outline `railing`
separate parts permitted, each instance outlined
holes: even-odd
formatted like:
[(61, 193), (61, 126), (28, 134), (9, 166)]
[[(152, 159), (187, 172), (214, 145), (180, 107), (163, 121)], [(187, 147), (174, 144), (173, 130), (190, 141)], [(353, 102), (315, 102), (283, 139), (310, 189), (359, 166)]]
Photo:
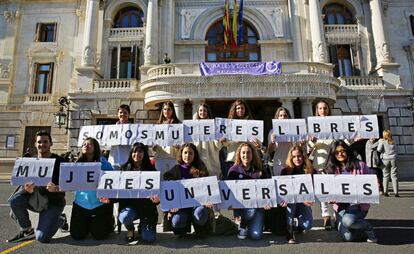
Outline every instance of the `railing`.
[(349, 24), (347, 25), (324, 25), (324, 29), (325, 33), (345, 34), (358, 34), (358, 25)]
[(143, 39), (144, 37), (144, 28), (140, 27), (141, 28), (114, 28), (110, 29), (110, 30), (109, 40), (118, 41), (116, 40), (135, 39), (133, 40)]
[(124, 92), (132, 91), (136, 91), (138, 81), (134, 79), (111, 79), (105, 80), (101, 79), (103, 80), (94, 80), (94, 91), (99, 92), (106, 92), (115, 91), (119, 92), (126, 91)]
[(42, 103), (46, 103), (51, 102), (51, 94), (30, 94), (26, 96), (26, 103), (35, 103), (33, 104)]
[(159, 66), (149, 69), (148, 73), (148, 77), (150, 78), (162, 76), (168, 76), (175, 75), (176, 71), (175, 70), (176, 66), (174, 65), (161, 65), (163, 66)]
[(344, 86), (351, 89), (354, 88), (384, 88), (383, 78), (379, 76), (353, 76), (349, 77), (340, 77), (341, 82), (341, 86)]
[[(170, 64), (160, 65), (150, 68), (147, 73), (149, 79), (153, 78), (173, 76), (200, 76), (200, 71), (198, 63), (191, 63), (189, 64)], [(328, 76), (332, 76), (332, 65), (320, 63), (308, 62), (281, 62), (282, 74), (316, 74)]]

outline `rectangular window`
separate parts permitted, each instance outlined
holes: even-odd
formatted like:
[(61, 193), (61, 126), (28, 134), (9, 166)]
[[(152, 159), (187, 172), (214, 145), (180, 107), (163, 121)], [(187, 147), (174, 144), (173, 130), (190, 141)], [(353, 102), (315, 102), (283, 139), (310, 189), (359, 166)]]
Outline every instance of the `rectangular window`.
[(35, 71), (36, 69), (35, 76), (35, 82), (34, 89), (33, 93), (38, 94), (50, 94), (52, 89), (53, 71), (53, 63), (49, 63), (43, 64), (36, 63), (35, 66)]
[(56, 30), (57, 24), (55, 23), (39, 23), (37, 24), (36, 35), (36, 42), (55, 42), (56, 38)]

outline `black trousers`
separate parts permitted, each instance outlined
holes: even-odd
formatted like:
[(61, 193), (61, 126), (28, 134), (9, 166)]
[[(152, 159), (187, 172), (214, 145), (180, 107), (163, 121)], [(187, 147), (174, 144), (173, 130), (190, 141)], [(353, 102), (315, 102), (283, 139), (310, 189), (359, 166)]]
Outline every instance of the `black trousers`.
[(91, 210), (86, 209), (81, 207), (74, 203), (73, 202), (72, 213), (70, 223), (70, 233), (73, 238), (77, 240), (81, 240), (86, 238), (89, 232), (92, 236), (96, 240), (106, 239), (109, 235), (114, 229), (113, 204), (105, 204)]

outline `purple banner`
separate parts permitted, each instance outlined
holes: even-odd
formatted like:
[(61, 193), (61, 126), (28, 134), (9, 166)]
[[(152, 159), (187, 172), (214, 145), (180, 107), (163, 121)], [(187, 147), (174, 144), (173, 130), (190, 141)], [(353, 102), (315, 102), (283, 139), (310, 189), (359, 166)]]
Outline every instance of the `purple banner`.
[(269, 62), (212, 62), (210, 63), (202, 62), (199, 64), (200, 70), (202, 76), (218, 75), (229, 74), (240, 74), (259, 75), (263, 75), (267, 74), (274, 75), (281, 75), (281, 63), (276, 61), (271, 61)]

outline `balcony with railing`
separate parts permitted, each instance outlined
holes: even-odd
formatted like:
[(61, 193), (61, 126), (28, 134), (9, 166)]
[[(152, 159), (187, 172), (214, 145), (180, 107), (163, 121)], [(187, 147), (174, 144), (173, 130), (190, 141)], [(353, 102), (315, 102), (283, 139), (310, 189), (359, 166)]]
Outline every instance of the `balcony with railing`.
[(52, 95), (50, 94), (28, 94), (27, 96), (26, 94), (25, 104), (46, 104), (51, 102)]
[(358, 42), (360, 39), (359, 31), (358, 29), (358, 25), (354, 24), (339, 24), (335, 25), (324, 25), (324, 31), (326, 39), (329, 44), (352, 44)]
[(133, 27), (131, 28), (114, 28), (110, 29), (109, 38), (108, 37), (109, 42), (120, 42), (139, 41), (143, 42), (145, 33), (145, 28), (141, 27)]
[(198, 99), (215, 98), (230, 99), (243, 97), (259, 99), (288, 97), (289, 98), (311, 98), (320, 97), (335, 100), (340, 81), (333, 76), (332, 65), (312, 62), (281, 62), (282, 71), (280, 75), (255, 75), (239, 74), (223, 75), (201, 76), (199, 63), (171, 64), (158, 65), (143, 71), (140, 89), (145, 95), (145, 104), (151, 105), (167, 99), (184, 99), (189, 98)]
[(139, 80), (133, 79), (95, 79), (93, 83), (93, 91), (96, 92), (134, 92), (138, 90), (138, 86)]
[(353, 90), (372, 89), (385, 89), (385, 86), (383, 81), (383, 77), (379, 76), (350, 76), (346, 77), (341, 77), (338, 79), (342, 82), (340, 86), (344, 88)]

